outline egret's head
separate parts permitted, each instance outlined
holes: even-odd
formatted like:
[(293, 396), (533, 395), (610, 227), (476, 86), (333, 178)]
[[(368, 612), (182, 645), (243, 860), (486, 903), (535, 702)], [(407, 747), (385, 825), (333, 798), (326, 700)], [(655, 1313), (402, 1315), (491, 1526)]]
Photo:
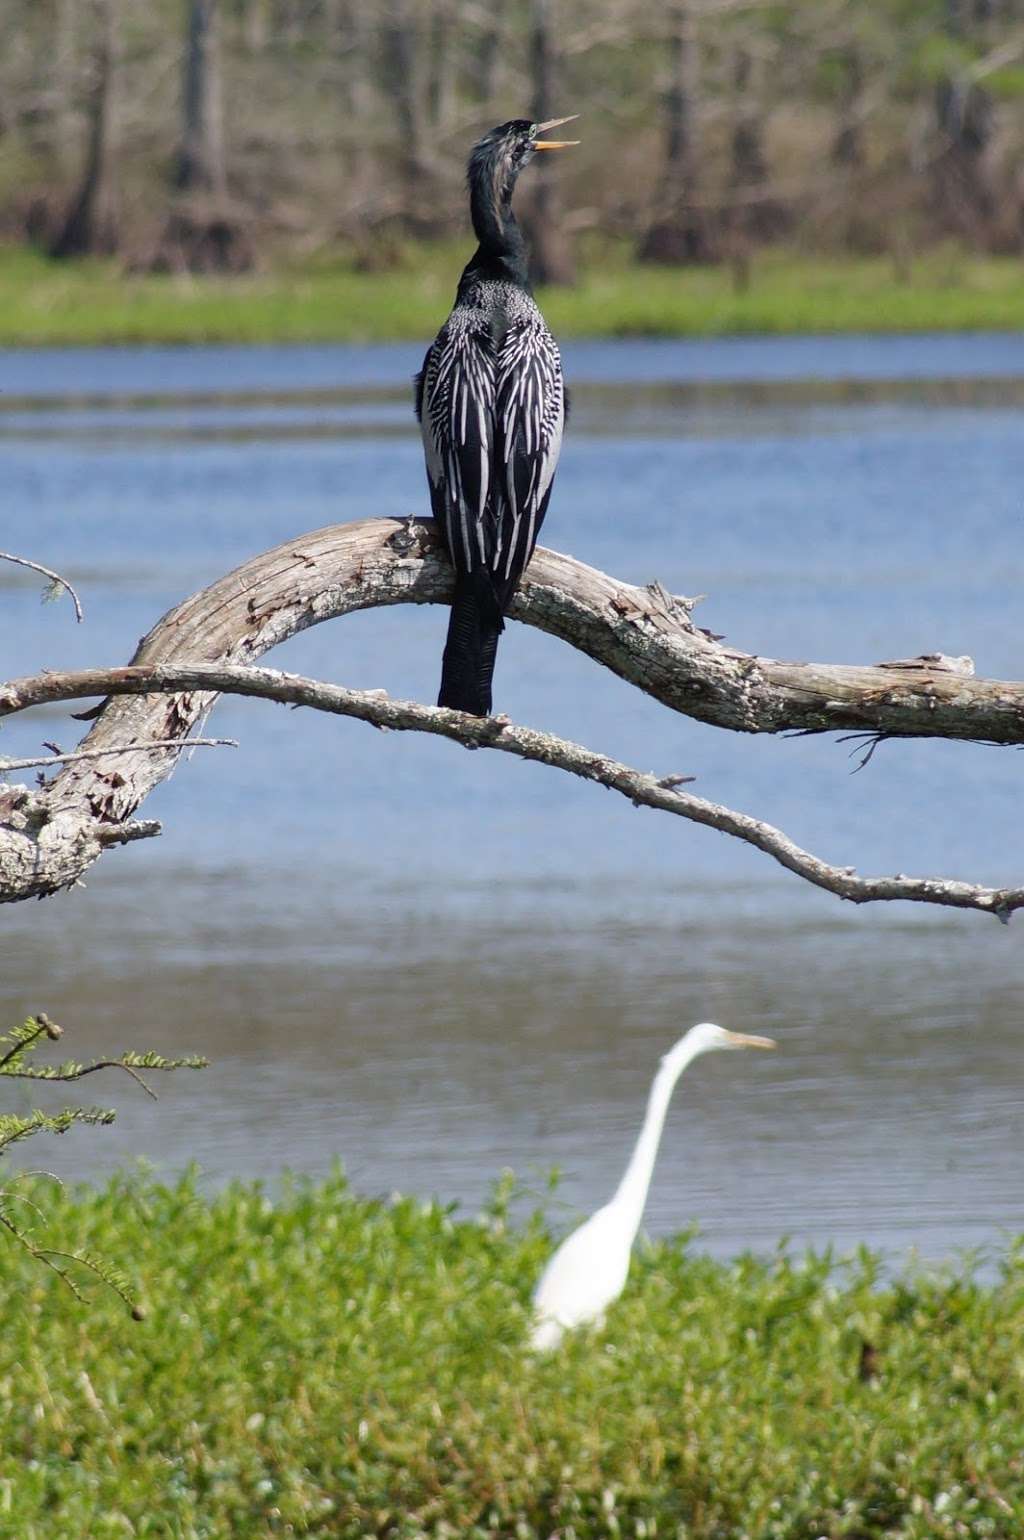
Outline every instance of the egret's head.
[(732, 1050), (748, 1048), (774, 1049), (777, 1043), (771, 1038), (734, 1032), (710, 1022), (702, 1022), (691, 1028), (664, 1057), (663, 1062), (688, 1062), (699, 1054), (715, 1050)]
[(544, 133), (573, 120), (578, 114), (537, 124), (525, 119), (512, 120), (495, 127), (476, 144), (471, 153), (468, 171), (470, 183), (486, 183), (493, 192), (496, 201), (511, 191), (520, 172), (536, 152), (570, 147), (580, 142), (545, 139)]

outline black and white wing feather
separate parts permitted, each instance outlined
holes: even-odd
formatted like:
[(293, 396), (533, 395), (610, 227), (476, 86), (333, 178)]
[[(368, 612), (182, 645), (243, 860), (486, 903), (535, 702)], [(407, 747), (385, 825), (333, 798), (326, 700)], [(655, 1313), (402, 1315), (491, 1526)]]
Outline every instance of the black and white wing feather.
[(515, 323), (506, 333), (498, 351), (496, 390), (496, 468), (503, 484), (504, 504), (500, 521), (499, 544), (492, 557), (492, 569), (500, 582), (515, 582), (533, 553), (545, 513), (561, 448), (565, 411), (563, 379), (558, 348), (539, 315)]
[(418, 407), (434, 516), (440, 527), (455, 569), (466, 573), (488, 568), (494, 541), (493, 468), (496, 385), (495, 349), (486, 324), (473, 324), (454, 313), (429, 350), (418, 383)]
[(547, 505), (561, 445), (565, 400), (558, 350), (530, 297), (509, 284), (479, 284), (474, 294), (481, 302), (459, 302), (428, 352), (416, 385), (416, 403), (422, 431), (433, 512), (453, 564), (456, 578), (443, 661), (439, 705), (480, 715), (489, 715), (496, 648), (513, 591), (533, 552)]

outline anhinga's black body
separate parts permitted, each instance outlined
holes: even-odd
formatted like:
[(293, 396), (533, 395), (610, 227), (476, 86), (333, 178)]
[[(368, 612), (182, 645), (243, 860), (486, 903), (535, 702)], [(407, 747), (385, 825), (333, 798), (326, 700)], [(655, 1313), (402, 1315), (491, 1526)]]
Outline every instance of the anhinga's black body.
[(468, 172), (472, 219), (479, 246), (460, 279), (454, 309), (429, 350), (416, 384), (416, 405), (422, 431), (433, 512), (457, 576), (444, 657), (439, 705), (488, 716), (496, 648), (512, 593), (533, 552), (547, 506), (561, 444), (566, 402), (558, 349), (533, 298), (528, 277), (526, 246), (510, 206), (517, 175), (536, 150), (561, 146), (537, 139), (537, 132), (557, 125), (515, 120), (494, 130), (473, 149)]

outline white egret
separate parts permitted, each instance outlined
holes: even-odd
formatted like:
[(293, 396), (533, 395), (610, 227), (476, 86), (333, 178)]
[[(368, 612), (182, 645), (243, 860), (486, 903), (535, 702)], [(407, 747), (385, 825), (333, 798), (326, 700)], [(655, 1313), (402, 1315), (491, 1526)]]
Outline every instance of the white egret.
[(530, 1345), (541, 1351), (556, 1346), (565, 1331), (587, 1323), (600, 1323), (608, 1306), (620, 1295), (627, 1279), (632, 1245), (640, 1225), (670, 1097), (681, 1073), (696, 1057), (708, 1051), (750, 1048), (771, 1049), (777, 1045), (770, 1038), (740, 1034), (706, 1022), (692, 1027), (664, 1056), (651, 1086), (645, 1118), (632, 1156), (612, 1199), (569, 1235), (553, 1254), (539, 1281), (533, 1299), (536, 1317)]

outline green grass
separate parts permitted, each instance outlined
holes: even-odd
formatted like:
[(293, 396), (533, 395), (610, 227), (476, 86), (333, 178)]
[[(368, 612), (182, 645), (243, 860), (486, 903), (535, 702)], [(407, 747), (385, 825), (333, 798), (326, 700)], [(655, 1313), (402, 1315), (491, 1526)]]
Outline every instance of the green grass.
[[(84, 1308), (14, 1245), (0, 1245), (0, 1289), (8, 1314), (0, 1345), (0, 1535), (35, 1540), (104, 1540), (125, 1535), (200, 1540), (287, 1535), (331, 1537), (652, 1536), (705, 1540), (1020, 1539), (1024, 1518), (1024, 1253), (1008, 1252), (992, 1284), (978, 1284), (969, 1271), (880, 1283), (868, 1255), (844, 1266), (822, 1257), (711, 1262), (684, 1239), (640, 1252), (627, 1288), (600, 1335), (579, 1334), (551, 1356), (533, 1361), (524, 1348), (529, 1291), (551, 1243), (540, 1220), (510, 1227), (499, 1199), (486, 1222), (465, 1221), (436, 1206), (356, 1200), (340, 1180), (291, 1186), (273, 1203), (259, 1189), (237, 1186), (208, 1201), (187, 1182), (172, 1188), (122, 1178), (105, 1190), (52, 1199), (52, 1233), (137, 1270), (149, 1311), (140, 1325), (102, 1294)], [(857, 1369), (865, 1340), (878, 1349), (878, 1378), (864, 1382)]]
[[(383, 273), (358, 272), (338, 258), (313, 262), (303, 269), (227, 280), (123, 275), (109, 262), (56, 263), (24, 250), (0, 250), (0, 345), (183, 342), (376, 341), (429, 338), (447, 312), (468, 245), (409, 249), (398, 269)], [(749, 290), (736, 293), (727, 269), (642, 269), (629, 265), (619, 248), (593, 250), (579, 287), (541, 295), (552, 328), (561, 336), (750, 334), (759, 333), (1011, 329), (1024, 328), (1024, 274), (1019, 260), (970, 258), (951, 250), (936, 251), (914, 263), (908, 281), (899, 281), (886, 259), (823, 260), (769, 255), (754, 265)]]

